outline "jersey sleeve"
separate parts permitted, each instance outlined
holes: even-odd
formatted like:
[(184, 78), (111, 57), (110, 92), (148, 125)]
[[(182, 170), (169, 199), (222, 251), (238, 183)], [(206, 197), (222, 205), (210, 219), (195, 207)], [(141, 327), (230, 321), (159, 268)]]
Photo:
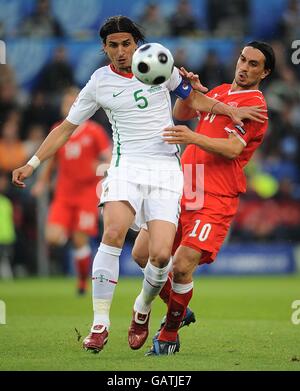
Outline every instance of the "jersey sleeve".
[(165, 83), (165, 85), (169, 91), (173, 91), (177, 88), (180, 83), (182, 79), (182, 78), (177, 67), (174, 67), (173, 71), (170, 77)]
[(74, 125), (78, 125), (84, 122), (94, 115), (95, 112), (100, 108), (100, 104), (97, 103), (96, 96), (96, 88), (97, 86), (95, 73), (94, 73), (84, 88), (80, 92), (72, 106), (66, 119)]
[[(232, 123), (224, 128), (229, 133), (233, 134), (246, 146), (251, 140), (256, 140), (258, 141), (262, 139), (267, 129), (268, 123), (267, 119), (264, 123), (260, 123), (252, 120), (244, 120), (244, 125), (242, 126), (236, 125)], [(252, 106), (262, 106), (266, 109), (267, 108), (264, 98), (259, 96), (256, 96), (243, 101), (239, 105), (239, 107)]]

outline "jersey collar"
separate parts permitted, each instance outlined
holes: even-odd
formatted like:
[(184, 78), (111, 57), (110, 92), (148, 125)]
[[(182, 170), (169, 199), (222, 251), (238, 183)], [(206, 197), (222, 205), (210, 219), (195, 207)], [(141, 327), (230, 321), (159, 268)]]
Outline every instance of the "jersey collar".
[(240, 94), (252, 92), (257, 92), (261, 93), (261, 91), (259, 90), (253, 90), (251, 89), (247, 90), (243, 90), (233, 91), (231, 90), (232, 86), (231, 84), (229, 91), (228, 90), (228, 95), (236, 94)]
[(116, 70), (113, 64), (110, 64), (110, 67), (113, 72), (124, 77), (132, 79), (134, 75), (132, 74), (134, 73), (124, 73)]

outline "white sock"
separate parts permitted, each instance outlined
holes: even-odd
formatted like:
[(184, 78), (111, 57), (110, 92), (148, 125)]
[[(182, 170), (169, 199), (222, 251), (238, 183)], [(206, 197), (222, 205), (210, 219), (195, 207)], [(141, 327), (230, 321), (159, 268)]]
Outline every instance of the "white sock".
[(172, 281), (172, 290), (177, 293), (182, 294), (188, 293), (192, 288), (193, 290), (193, 281), (187, 284), (184, 284), (174, 283), (174, 281)]
[[(168, 264), (168, 273), (171, 272), (172, 272), (173, 268), (173, 262), (172, 264), (173, 256), (171, 256)], [(145, 268), (144, 268), (140, 266), (139, 267), (143, 274), (144, 274)]]
[(151, 303), (160, 292), (166, 281), (167, 281), (169, 269), (169, 264), (163, 268), (159, 268), (153, 265), (152, 265), (149, 260), (144, 270), (144, 275), (143, 286), (142, 290), (139, 295), (136, 299), (134, 306), (134, 311), (144, 314), (148, 314), (151, 308)]
[(91, 331), (98, 332), (92, 328), (96, 325), (103, 325), (108, 329), (110, 325), (109, 314), (111, 304), (115, 288), (118, 281), (119, 271), (119, 259), (122, 249), (106, 245), (101, 243), (99, 247), (93, 263), (92, 277), (93, 293), (93, 301), (94, 319)]

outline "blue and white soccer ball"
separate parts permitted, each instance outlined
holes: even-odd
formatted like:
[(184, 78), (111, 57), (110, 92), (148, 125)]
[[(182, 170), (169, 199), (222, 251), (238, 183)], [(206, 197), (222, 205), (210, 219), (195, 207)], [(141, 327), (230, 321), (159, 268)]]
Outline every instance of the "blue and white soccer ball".
[(174, 61), (173, 57), (171, 53), (167, 48), (162, 45), (158, 43), (146, 43), (138, 48), (133, 55), (132, 62), (132, 71), (135, 76), (139, 80), (143, 83), (149, 85), (156, 85), (161, 84), (168, 80), (172, 73), (174, 66)]

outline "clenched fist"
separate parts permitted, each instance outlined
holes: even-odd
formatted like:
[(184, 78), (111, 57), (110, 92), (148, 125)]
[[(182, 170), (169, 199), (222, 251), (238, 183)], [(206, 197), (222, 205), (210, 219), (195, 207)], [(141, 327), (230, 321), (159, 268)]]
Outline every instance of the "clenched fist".
[(31, 176), (34, 170), (32, 166), (27, 164), (26, 165), (21, 167), (14, 170), (12, 174), (12, 183), (16, 186), (20, 188), (25, 188), (26, 186), (24, 182), (23, 183), (24, 179), (25, 179)]

